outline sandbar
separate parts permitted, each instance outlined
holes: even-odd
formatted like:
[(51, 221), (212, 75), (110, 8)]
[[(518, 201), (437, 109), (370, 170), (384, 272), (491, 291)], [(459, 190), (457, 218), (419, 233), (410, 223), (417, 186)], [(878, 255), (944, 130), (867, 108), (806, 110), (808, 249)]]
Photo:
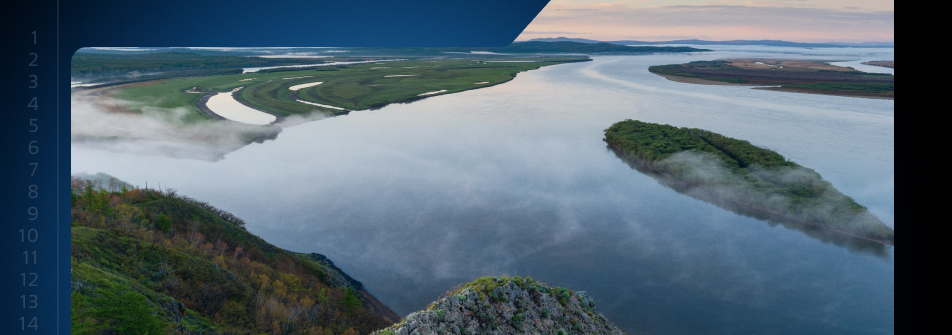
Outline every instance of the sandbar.
[(313, 83), (308, 83), (296, 85), (289, 87), (289, 90), (294, 91), (300, 90), (300, 89), (304, 88), (318, 85), (324, 83), (322, 82), (311, 82)]
[(418, 96), (422, 96), (431, 95), (442, 93), (448, 91), (444, 89), (444, 90), (435, 91), (431, 92), (421, 93), (423, 94), (418, 94)]
[(241, 86), (232, 91), (219, 93), (209, 98), (206, 103), (207, 108), (216, 114), (230, 120), (247, 124), (264, 125), (270, 124), (276, 120), (276, 116), (253, 109), (235, 100), (232, 93), (242, 88)]
[(296, 101), (307, 104), (321, 107), (339, 110), (346, 111), (346, 109), (338, 107), (321, 104), (311, 102), (298, 99)]

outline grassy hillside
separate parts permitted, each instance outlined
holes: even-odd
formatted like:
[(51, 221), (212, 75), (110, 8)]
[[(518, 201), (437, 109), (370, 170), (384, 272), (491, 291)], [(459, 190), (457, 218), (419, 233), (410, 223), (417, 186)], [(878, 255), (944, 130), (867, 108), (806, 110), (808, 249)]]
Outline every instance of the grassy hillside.
[(378, 302), (357, 282), (349, 278), (319, 254), (302, 254), (280, 249), (246, 231), (240, 219), (200, 201), (176, 195), (174, 190), (128, 189), (103, 188), (95, 183), (75, 178), (72, 183), (71, 210), (72, 325), (74, 334), (192, 334), (365, 334), (388, 325), (397, 319), (394, 313)]
[(894, 231), (870, 213), (867, 209), (839, 191), (814, 171), (787, 160), (781, 154), (754, 145), (747, 141), (735, 139), (701, 129), (675, 127), (632, 120), (626, 120), (614, 124), (605, 131), (605, 141), (624, 154), (627, 159), (685, 185), (703, 190), (707, 197), (730, 202), (780, 215), (786, 218), (847, 234), (888, 244), (894, 244)]

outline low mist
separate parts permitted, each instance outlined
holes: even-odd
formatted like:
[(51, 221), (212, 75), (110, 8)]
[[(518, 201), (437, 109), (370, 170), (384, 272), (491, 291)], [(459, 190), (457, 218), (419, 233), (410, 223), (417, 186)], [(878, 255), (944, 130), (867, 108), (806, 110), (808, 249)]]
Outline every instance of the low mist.
[[(137, 103), (91, 94), (74, 93), (71, 97), (71, 140), (73, 145), (118, 152), (215, 161), (223, 158), (225, 154), (252, 143), (275, 139), (282, 130), (282, 126), (275, 124), (265, 126), (249, 125), (231, 121), (192, 121), (195, 112), (184, 108), (164, 108), (154, 107), (161, 99), (147, 103)], [(318, 112), (316, 117), (292, 117), (284, 119), (282, 124), (289, 126), (311, 121), (322, 118)], [(140, 115), (129, 110), (142, 110)]]
[[(773, 225), (782, 224), (788, 228), (802, 231), (813, 238), (847, 247), (855, 251), (871, 252), (881, 256), (886, 255), (884, 245), (842, 234), (817, 226), (815, 222), (846, 222), (850, 227), (835, 227), (837, 231), (849, 234), (868, 234), (868, 228), (859, 225), (860, 223), (880, 226), (889, 229), (886, 225), (866, 210), (843, 210), (854, 200), (840, 192), (813, 170), (805, 167), (779, 167), (767, 169), (755, 164), (746, 168), (751, 174), (745, 177), (735, 174), (720, 162), (719, 158), (709, 153), (690, 151), (678, 152), (663, 160), (651, 163), (634, 161), (626, 155), (608, 146), (618, 157), (628, 162), (631, 167), (655, 178), (658, 182), (679, 192), (742, 215), (768, 221)], [(800, 204), (795, 210), (789, 210), (792, 199), (776, 187), (791, 189), (806, 197), (792, 203)], [(666, 173), (658, 173), (654, 171), (677, 171), (684, 177), (675, 179)], [(759, 185), (768, 192), (759, 191), (750, 185)], [(652, 165), (651, 170), (641, 164)], [(820, 190), (819, 194), (808, 190)]]

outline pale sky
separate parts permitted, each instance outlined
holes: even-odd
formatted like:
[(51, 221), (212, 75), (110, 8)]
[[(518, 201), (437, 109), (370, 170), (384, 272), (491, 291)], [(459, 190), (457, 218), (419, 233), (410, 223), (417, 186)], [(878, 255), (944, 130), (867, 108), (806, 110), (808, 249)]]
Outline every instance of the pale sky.
[(748, 40), (771, 39), (801, 42), (894, 42), (894, 0), (768, 0), (760, 1), (726, 0), (620, 0), (613, 1), (585, 0), (552, 0), (530, 24), (516, 40), (521, 41), (537, 38), (556, 37), (581, 38), (600, 40), (633, 40), (654, 41), (682, 39), (726, 40), (743, 39)]

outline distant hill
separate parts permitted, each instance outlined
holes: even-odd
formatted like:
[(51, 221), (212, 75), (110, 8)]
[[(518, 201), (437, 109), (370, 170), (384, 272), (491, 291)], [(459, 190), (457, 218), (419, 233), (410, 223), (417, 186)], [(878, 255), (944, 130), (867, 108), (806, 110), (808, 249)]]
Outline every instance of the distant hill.
[(710, 50), (687, 47), (628, 46), (609, 43), (583, 43), (571, 41), (559, 41), (555, 42), (527, 42), (513, 43), (504, 47), (457, 47), (435, 48), (352, 48), (344, 49), (338, 54), (382, 56), (386, 55), (395, 56), (444, 56), (448, 54), (470, 54), (485, 57), (495, 54), (507, 55), (512, 54), (563, 54), (567, 53), (576, 54), (633, 54), (656, 53), (672, 53), (710, 51)]
[(659, 41), (652, 42), (648, 41), (623, 40), (617, 41), (601, 41), (586, 39), (578, 39), (559, 37), (557, 38), (541, 38), (517, 43), (542, 42), (566, 42), (589, 43), (606, 43), (622, 45), (654, 45), (677, 44), (706, 45), (759, 45), (785, 47), (853, 47), (878, 48), (889, 48), (894, 47), (894, 42), (874, 42), (852, 43), (833, 42), (825, 43), (806, 43), (777, 40), (740, 40), (718, 41), (712, 41), (693, 39), (681, 40)]
[[(594, 41), (577, 42), (560, 40), (556, 43), (538, 42), (525, 42), (513, 43), (504, 47), (452, 47), (430, 48), (388, 48), (380, 47), (316, 49), (309, 48), (273, 49), (268, 48), (224, 50), (213, 49), (159, 48), (142, 49), (139, 51), (85, 48), (76, 54), (72, 63), (74, 73), (92, 70), (104, 71), (114, 67), (125, 66), (129, 63), (141, 66), (145, 62), (159, 63), (165, 66), (176, 66), (184, 60), (197, 61), (184, 56), (198, 54), (211, 57), (200, 60), (210, 65), (222, 67), (230, 63), (238, 64), (243, 62), (319, 63), (323, 60), (312, 59), (274, 58), (266, 59), (260, 58), (242, 59), (233, 56), (262, 56), (276, 54), (323, 55), (337, 57), (372, 56), (420, 56), (424, 57), (458, 55), (472, 55), (480, 57), (493, 57), (500, 53), (504, 57), (510, 54), (562, 54), (566, 53), (579, 54), (632, 54), (711, 51), (710, 50), (688, 47), (680, 47), (628, 46), (623, 44)], [(123, 63), (104, 65), (103, 61), (113, 61), (117, 59), (116, 54), (124, 55)], [(236, 67), (251, 66), (273, 66), (272, 65), (242, 65)]]

